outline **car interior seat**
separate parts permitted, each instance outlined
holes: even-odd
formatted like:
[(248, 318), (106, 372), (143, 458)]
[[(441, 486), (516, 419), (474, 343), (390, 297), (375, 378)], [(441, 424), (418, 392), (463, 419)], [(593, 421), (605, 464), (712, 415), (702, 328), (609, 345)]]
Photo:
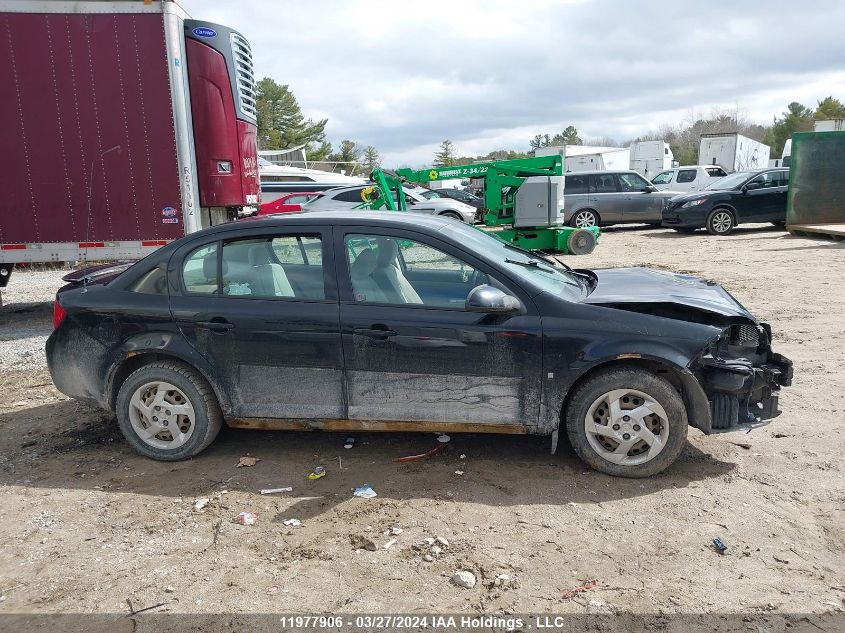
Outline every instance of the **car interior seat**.
[(251, 246), (249, 250), (249, 262), (256, 274), (256, 279), (259, 291), (254, 294), (260, 294), (264, 296), (289, 297), (296, 297), (295, 293), (282, 266), (272, 260), (268, 243)]
[(373, 279), (378, 283), (391, 303), (422, 304), (423, 302), (412, 285), (405, 277), (400, 267), (398, 259), (399, 249), (397, 242), (389, 238), (377, 238), (377, 260), (376, 267), (372, 274)]
[(375, 252), (369, 249), (365, 249), (356, 257), (350, 268), (350, 274), (355, 301), (363, 301), (383, 303), (388, 303), (387, 297), (372, 276), (377, 266), (377, 257)]

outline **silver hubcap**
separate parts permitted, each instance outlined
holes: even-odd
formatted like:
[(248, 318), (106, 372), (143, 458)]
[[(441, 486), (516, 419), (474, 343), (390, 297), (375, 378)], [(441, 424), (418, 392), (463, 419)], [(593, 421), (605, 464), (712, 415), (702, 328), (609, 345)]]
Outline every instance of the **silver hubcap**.
[(192, 405), (183, 392), (172, 384), (160, 380), (144, 384), (135, 391), (129, 403), (129, 417), (133, 430), (146, 444), (159, 449), (176, 449), (185, 444), (191, 436), (195, 427), (195, 413)]
[(591, 447), (603, 458), (612, 463), (620, 465), (639, 465), (650, 461), (662, 451), (668, 439), (669, 427), (667, 414), (661, 405), (651, 397), (642, 392), (629, 389), (618, 389), (607, 393), (596, 399), (589, 409), (585, 418), (585, 431)]
[(731, 229), (732, 223), (732, 219), (729, 213), (725, 212), (718, 212), (713, 216), (712, 223), (714, 230), (718, 233), (723, 233)]
[(575, 221), (575, 225), (579, 228), (587, 228), (591, 227), (595, 225), (595, 217), (592, 213), (588, 212), (581, 212), (576, 215)]

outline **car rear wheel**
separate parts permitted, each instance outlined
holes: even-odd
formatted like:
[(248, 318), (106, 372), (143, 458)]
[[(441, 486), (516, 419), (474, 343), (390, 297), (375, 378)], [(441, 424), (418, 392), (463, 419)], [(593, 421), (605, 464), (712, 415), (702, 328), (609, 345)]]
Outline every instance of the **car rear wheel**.
[(598, 215), (593, 211), (588, 209), (584, 209), (576, 212), (572, 217), (570, 221), (571, 226), (579, 228), (589, 228), (598, 225), (599, 221)]
[(722, 208), (717, 208), (708, 215), (706, 222), (706, 228), (709, 233), (713, 235), (728, 235), (735, 227), (735, 221), (733, 215), (729, 210)]
[(566, 428), (571, 443), (578, 456), (592, 468), (611, 475), (627, 477), (647, 477), (663, 471), (677, 459), (685, 446), (688, 424), (686, 408), (678, 392), (665, 378), (644, 369), (628, 368), (607, 370), (596, 375), (578, 387), (572, 396), (566, 410)]
[(119, 390), (116, 405), (116, 411), (119, 425), (123, 434), (131, 446), (142, 455), (158, 460), (173, 461), (189, 458), (204, 450), (216, 437), (222, 425), (222, 414), (214, 393), (203, 377), (190, 367), (180, 362), (154, 362), (137, 370), (128, 377)]

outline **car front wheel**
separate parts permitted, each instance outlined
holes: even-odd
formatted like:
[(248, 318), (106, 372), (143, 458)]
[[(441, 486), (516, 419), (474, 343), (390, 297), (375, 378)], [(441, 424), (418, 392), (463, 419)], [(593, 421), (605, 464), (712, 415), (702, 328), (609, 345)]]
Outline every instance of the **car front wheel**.
[(570, 221), (571, 226), (579, 228), (589, 228), (598, 225), (599, 221), (597, 214), (593, 211), (588, 209), (584, 209), (577, 212), (573, 215)]
[(222, 414), (214, 393), (204, 378), (193, 369), (181, 362), (154, 362), (137, 370), (128, 377), (119, 390), (116, 405), (116, 411), (120, 429), (131, 446), (144, 456), (163, 461), (174, 461), (189, 458), (204, 450), (216, 437), (222, 425)]
[(611, 475), (636, 478), (650, 476), (661, 472), (676, 460), (685, 447), (688, 424), (686, 408), (677, 390), (664, 378), (644, 369), (625, 368), (603, 371), (579, 386), (573, 394), (566, 409), (566, 428), (571, 443), (578, 456), (592, 468)]
[(735, 221), (732, 214), (728, 209), (720, 208), (712, 211), (708, 216), (706, 222), (706, 228), (709, 233), (713, 235), (728, 235), (735, 227)]

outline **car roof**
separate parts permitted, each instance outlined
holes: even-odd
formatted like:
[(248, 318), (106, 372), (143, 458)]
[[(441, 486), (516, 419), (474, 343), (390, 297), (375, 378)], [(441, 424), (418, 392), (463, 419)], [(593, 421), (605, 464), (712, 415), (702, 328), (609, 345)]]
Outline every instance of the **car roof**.
[(565, 172), (563, 176), (578, 175), (606, 174), (634, 173), (638, 173), (636, 171), (628, 169), (619, 169), (615, 170), (595, 170), (577, 171)]
[(228, 222), (191, 234), (193, 236), (227, 232), (231, 230), (262, 227), (281, 227), (301, 225), (354, 225), (394, 228), (418, 229), (423, 227), (436, 232), (448, 225), (452, 225), (452, 220), (438, 216), (409, 212), (352, 210), (347, 209), (319, 211), (299, 214), (275, 214), (263, 216), (252, 220), (247, 224), (240, 222)]

